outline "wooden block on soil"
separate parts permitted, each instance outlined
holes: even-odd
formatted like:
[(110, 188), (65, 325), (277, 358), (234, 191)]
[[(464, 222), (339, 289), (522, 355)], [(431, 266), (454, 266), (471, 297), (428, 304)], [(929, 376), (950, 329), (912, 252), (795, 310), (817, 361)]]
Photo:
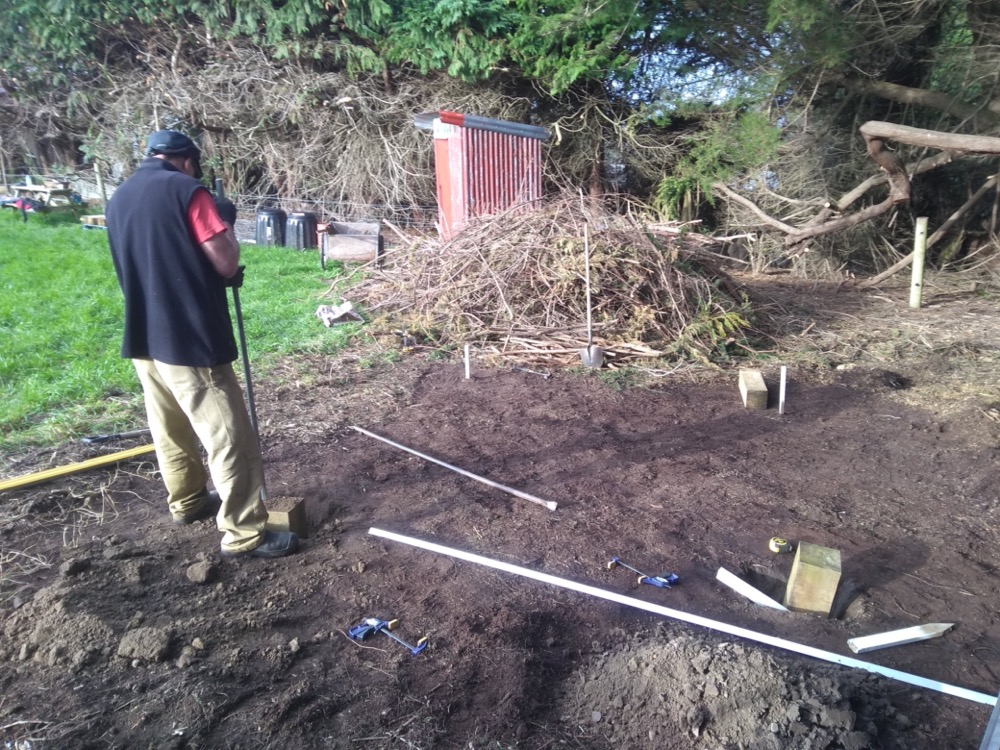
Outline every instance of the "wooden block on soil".
[(739, 370), (739, 389), (746, 409), (761, 410), (767, 408), (768, 396), (767, 388), (760, 370)]
[(841, 555), (839, 550), (808, 543), (799, 543), (797, 548), (785, 594), (784, 605), (794, 611), (829, 615), (832, 607), (841, 575)]
[(295, 533), (301, 538), (308, 538), (308, 528), (305, 510), (305, 498), (293, 497), (269, 498), (268, 518), (266, 528), (276, 531), (291, 531)]

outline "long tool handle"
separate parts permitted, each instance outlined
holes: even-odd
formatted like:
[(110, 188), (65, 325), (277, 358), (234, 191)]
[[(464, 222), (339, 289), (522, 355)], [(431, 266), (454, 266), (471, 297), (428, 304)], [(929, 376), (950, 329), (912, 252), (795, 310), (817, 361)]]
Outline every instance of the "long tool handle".
[(585, 222), (584, 229), (585, 259), (585, 272), (586, 294), (588, 346), (588, 354), (592, 346), (592, 320), (591, 297), (590, 264), (589, 237), (589, 223)]
[(145, 428), (136, 430), (111, 434), (95, 435), (81, 438), (81, 442), (87, 444), (92, 444), (110, 441), (110, 440), (123, 439), (142, 436), (150, 434), (150, 428)]
[[(253, 388), (242, 313), (240, 301), (239, 290), (237, 286), (233, 286), (232, 291), (237, 322), (247, 394), (248, 409), (254, 433), (258, 443), (258, 449), (262, 454), (262, 449), (255, 405), (255, 398)], [(261, 501), (267, 501), (267, 490), (262, 470), (261, 477)]]
[(492, 481), (419, 452), (356, 426), (352, 426), (352, 429), (423, 459), (439, 465), (450, 470), (503, 491), (534, 503), (542, 505), (552, 511), (556, 510), (557, 504), (552, 501), (547, 501), (534, 496)]

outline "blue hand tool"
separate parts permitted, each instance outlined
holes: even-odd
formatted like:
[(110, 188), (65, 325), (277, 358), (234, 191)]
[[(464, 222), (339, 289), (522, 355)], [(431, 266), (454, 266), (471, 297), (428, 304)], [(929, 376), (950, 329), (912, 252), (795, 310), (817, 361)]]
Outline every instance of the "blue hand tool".
[(646, 584), (662, 588), (670, 588), (675, 584), (679, 583), (679, 576), (672, 573), (659, 576), (648, 576), (635, 568), (625, 563), (619, 557), (614, 557), (607, 563), (607, 567), (610, 571), (619, 565), (639, 574), (638, 581), (639, 584)]
[(351, 628), (348, 633), (352, 639), (360, 641), (378, 632), (382, 632), (408, 649), (414, 656), (420, 653), (429, 645), (427, 636), (420, 638), (416, 645), (409, 644), (391, 632), (399, 622), (395, 619), (387, 621), (372, 617), (366, 619), (360, 624)]

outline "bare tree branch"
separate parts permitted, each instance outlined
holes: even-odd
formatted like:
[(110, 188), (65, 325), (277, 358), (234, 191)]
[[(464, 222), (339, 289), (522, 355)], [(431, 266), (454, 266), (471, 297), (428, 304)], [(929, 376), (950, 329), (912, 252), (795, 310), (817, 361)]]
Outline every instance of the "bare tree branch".
[(962, 120), (972, 121), (981, 129), (987, 130), (1000, 124), (1000, 117), (993, 107), (1000, 105), (998, 101), (991, 102), (985, 110), (971, 105), (956, 97), (942, 92), (906, 86), (879, 80), (843, 77), (838, 81), (854, 92), (878, 97), (903, 104), (914, 105), (940, 111)]
[[(988, 191), (996, 186), (999, 175), (991, 175), (985, 183), (928, 238), (926, 245), (927, 250), (933, 247), (960, 218), (968, 212)], [(912, 252), (892, 266), (879, 274), (858, 284), (862, 288), (867, 288), (878, 284), (911, 264), (916, 252)]]
[[(794, 227), (770, 216), (752, 202), (722, 184), (713, 185), (714, 192), (750, 210), (767, 225), (785, 234), (784, 246), (793, 248), (810, 239), (851, 228), (888, 212), (892, 207), (909, 201), (910, 195), (909, 173), (895, 154), (885, 148), (885, 141), (895, 141), (916, 146), (942, 149), (944, 153), (918, 163), (916, 169), (925, 171), (951, 162), (954, 154), (1000, 154), (1000, 138), (957, 134), (927, 130), (878, 121), (869, 121), (861, 126), (860, 131), (866, 142), (869, 154), (885, 173), (878, 178), (870, 178), (845, 196), (844, 203), (853, 202), (863, 194), (862, 187), (869, 189), (888, 180), (891, 192), (885, 200), (849, 215), (829, 218), (833, 213), (829, 206), (820, 211), (821, 221), (816, 218), (800, 227)], [(994, 185), (995, 175), (941, 227), (933, 238), (935, 242)], [(894, 272), (906, 264), (901, 262), (888, 271)]]
[(787, 234), (795, 233), (796, 228), (777, 219), (768, 215), (751, 201), (738, 194), (723, 183), (716, 182), (712, 186), (713, 190), (722, 196), (747, 208), (762, 220), (766, 224)]
[(990, 136), (968, 135), (923, 129), (879, 121), (869, 121), (862, 125), (859, 130), (867, 142), (874, 140), (888, 140), (920, 147), (932, 148), (962, 154), (970, 153), (1000, 155), (1000, 138)]

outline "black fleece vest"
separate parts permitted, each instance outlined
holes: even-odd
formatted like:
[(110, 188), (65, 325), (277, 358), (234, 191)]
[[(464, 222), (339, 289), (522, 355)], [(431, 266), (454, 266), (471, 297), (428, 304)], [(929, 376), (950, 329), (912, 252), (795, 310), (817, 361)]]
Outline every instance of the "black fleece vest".
[(162, 159), (148, 158), (142, 162), (137, 171), (116, 190), (106, 209), (109, 242), (115, 268), (125, 301), (125, 327), (121, 353), (124, 358), (153, 359), (170, 364), (198, 367), (209, 367), (232, 362), (237, 356), (225, 285), (201, 248), (191, 236), (187, 221), (188, 206), (194, 194), (203, 185)]

